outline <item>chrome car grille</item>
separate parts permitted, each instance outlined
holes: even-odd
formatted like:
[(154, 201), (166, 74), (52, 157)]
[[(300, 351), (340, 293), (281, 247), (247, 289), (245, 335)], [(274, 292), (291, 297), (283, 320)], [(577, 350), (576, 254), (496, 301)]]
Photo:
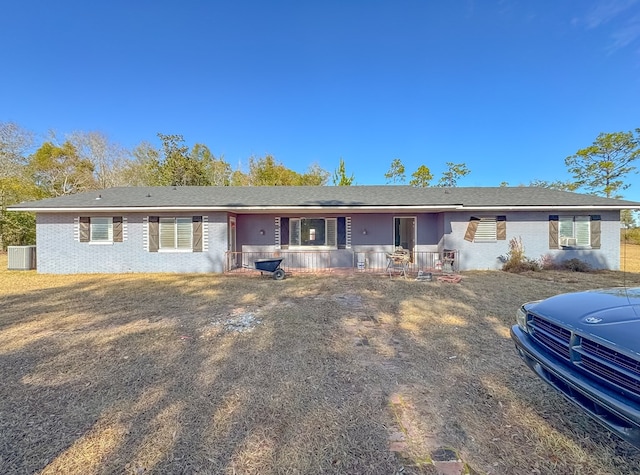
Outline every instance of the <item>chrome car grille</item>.
[(557, 356), (575, 365), (597, 379), (616, 386), (628, 394), (640, 398), (640, 361), (623, 354), (590, 339), (573, 333), (569, 330), (546, 319), (532, 314), (528, 314), (527, 321), (529, 332), (535, 341)]

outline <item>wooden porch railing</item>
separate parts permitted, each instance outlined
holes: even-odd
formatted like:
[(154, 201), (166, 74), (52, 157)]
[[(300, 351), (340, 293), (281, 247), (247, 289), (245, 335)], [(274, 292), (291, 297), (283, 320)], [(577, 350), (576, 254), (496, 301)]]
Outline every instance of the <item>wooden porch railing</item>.
[[(251, 251), (247, 252), (226, 252), (225, 265), (225, 272), (256, 272), (254, 261), (258, 259), (283, 258), (281, 266), (286, 272), (309, 272), (346, 271), (380, 273), (387, 272), (388, 262), (388, 253), (375, 251), (361, 252), (355, 251), (351, 252), (351, 262), (345, 266), (344, 250), (338, 258), (334, 251), (328, 250), (298, 251), (280, 250), (282, 251), (262, 252)], [(407, 272), (417, 274), (418, 271), (451, 273), (459, 271), (459, 252), (454, 250), (447, 250), (443, 252), (429, 252), (417, 251), (410, 254), (410, 260), (406, 267)]]

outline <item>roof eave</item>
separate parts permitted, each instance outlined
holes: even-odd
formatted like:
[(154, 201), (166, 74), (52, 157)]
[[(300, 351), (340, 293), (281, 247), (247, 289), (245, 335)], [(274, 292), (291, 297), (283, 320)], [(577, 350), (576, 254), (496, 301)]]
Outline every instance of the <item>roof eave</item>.
[(399, 210), (413, 212), (422, 211), (426, 212), (445, 211), (451, 211), (459, 209), (460, 205), (437, 205), (429, 206), (417, 205), (413, 206), (401, 205), (379, 206), (355, 206), (351, 205), (335, 206), (322, 206), (318, 205), (310, 206), (298, 206), (176, 206), (151, 206), (137, 207), (133, 206), (119, 207), (63, 207), (56, 208), (22, 207), (8, 207), (9, 211), (44, 213), (55, 213), (102, 212), (148, 212), (203, 211), (245, 213), (264, 213), (304, 211), (323, 212), (354, 210), (370, 213), (375, 212), (385, 212)]
[(634, 205), (597, 205), (521, 205), (501, 206), (497, 205), (467, 206), (456, 204), (449, 205), (384, 205), (358, 206), (353, 205), (273, 206), (202, 206), (121, 206), (105, 207), (89, 206), (65, 207), (7, 207), (8, 211), (44, 213), (85, 213), (168, 212), (183, 211), (196, 212), (230, 212), (240, 214), (254, 213), (259, 214), (279, 212), (339, 212), (347, 210), (366, 213), (389, 212), (435, 212), (458, 211), (539, 211), (562, 210), (608, 210), (639, 209)]
[(629, 205), (545, 205), (547, 206), (539, 205), (534, 206), (530, 205), (524, 205), (520, 206), (465, 206), (461, 207), (461, 210), (472, 211), (537, 211), (560, 210), (607, 210), (638, 209), (637, 206)]

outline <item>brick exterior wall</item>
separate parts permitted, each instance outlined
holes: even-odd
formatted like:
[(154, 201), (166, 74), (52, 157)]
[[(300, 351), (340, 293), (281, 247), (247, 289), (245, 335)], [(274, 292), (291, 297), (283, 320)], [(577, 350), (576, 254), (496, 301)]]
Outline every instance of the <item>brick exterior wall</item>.
[[(81, 242), (77, 239), (77, 227), (75, 221), (79, 214), (38, 214), (36, 239), (37, 247), (37, 270), (41, 273), (64, 274), (89, 273), (166, 272), (185, 273), (219, 273), (224, 271), (224, 254), (227, 249), (227, 213), (208, 214), (206, 252), (149, 252), (145, 250), (143, 237), (144, 219), (147, 215), (141, 213), (121, 214), (126, 221), (124, 242), (101, 244)], [(198, 213), (180, 214), (154, 213), (159, 216), (191, 216)], [(115, 214), (106, 214), (103, 216), (112, 216)]]
[[(557, 261), (578, 258), (597, 268), (620, 270), (620, 233), (619, 212), (590, 210), (583, 212), (544, 212), (442, 213), (415, 214), (417, 234), (416, 251), (438, 251), (445, 249), (459, 250), (459, 270), (473, 270), (500, 269), (502, 265), (499, 256), (508, 254), (510, 238), (522, 237), (526, 256), (535, 259), (548, 254)], [(225, 253), (228, 248), (227, 225), (227, 213), (206, 213), (207, 240), (204, 252), (150, 252), (145, 250), (144, 233), (144, 219), (149, 213), (137, 213), (121, 214), (126, 221), (124, 242), (106, 244), (80, 243), (77, 234), (77, 227), (74, 222), (80, 215), (68, 213), (37, 215), (37, 268), (40, 273), (66, 274), (85, 273), (169, 272), (176, 273), (222, 273), (225, 267)], [(580, 250), (549, 249), (549, 214), (599, 214), (601, 218), (601, 248)], [(351, 252), (392, 251), (393, 229), (393, 215), (350, 214), (353, 230)], [(273, 216), (261, 215), (257, 221), (245, 216), (249, 222), (244, 224), (239, 218), (238, 249), (248, 250), (252, 245), (265, 250), (274, 249)], [(464, 237), (470, 217), (506, 215), (506, 240), (483, 243), (465, 241)], [(191, 216), (198, 213), (171, 214), (152, 213), (159, 216)], [(354, 259), (344, 258), (345, 266), (353, 266)], [(257, 232), (261, 229), (266, 230), (264, 234)]]
[[(443, 248), (460, 250), (460, 270), (494, 270), (503, 267), (499, 256), (506, 255), (509, 250), (509, 240), (518, 237), (522, 239), (526, 257), (537, 259), (544, 255), (548, 255), (556, 262), (576, 258), (588, 263), (595, 269), (620, 270), (620, 216), (618, 211), (603, 211), (591, 210), (589, 211), (515, 212), (445, 213)], [(549, 217), (551, 215), (601, 215), (601, 249), (549, 249)], [(463, 240), (470, 217), (491, 216), (506, 215), (507, 240), (492, 242), (471, 242)]]

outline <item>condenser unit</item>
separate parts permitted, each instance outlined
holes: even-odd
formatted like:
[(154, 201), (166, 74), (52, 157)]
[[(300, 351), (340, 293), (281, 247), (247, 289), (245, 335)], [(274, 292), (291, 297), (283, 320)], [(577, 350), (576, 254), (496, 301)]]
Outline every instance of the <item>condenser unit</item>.
[(31, 245), (27, 246), (8, 246), (8, 270), (30, 270), (36, 268), (36, 245)]

